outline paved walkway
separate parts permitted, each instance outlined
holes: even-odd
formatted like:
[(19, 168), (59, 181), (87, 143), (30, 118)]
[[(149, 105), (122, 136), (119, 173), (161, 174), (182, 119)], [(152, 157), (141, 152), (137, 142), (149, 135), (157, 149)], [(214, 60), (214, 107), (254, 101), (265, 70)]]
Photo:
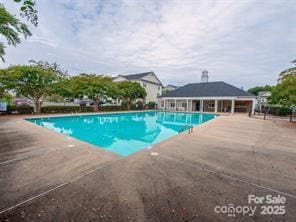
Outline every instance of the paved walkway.
[[(181, 134), (154, 146), (153, 149), (142, 151), (123, 159), (115, 155), (84, 143), (36, 126), (17, 117), (0, 119), (0, 220), (17, 221), (174, 221), (289, 221), (295, 221), (296, 213), (296, 124), (281, 121), (252, 119), (242, 115), (223, 116), (196, 128), (192, 134)], [(243, 206), (248, 205), (248, 197), (251, 194), (262, 197), (268, 194), (275, 196), (279, 195), (286, 197), (285, 209), (287, 214), (279, 216), (260, 216), (260, 205), (250, 205), (257, 208), (254, 216), (244, 215), (237, 213), (234, 218), (214, 211), (215, 207), (232, 204)], [(152, 152), (159, 155), (151, 155)]]

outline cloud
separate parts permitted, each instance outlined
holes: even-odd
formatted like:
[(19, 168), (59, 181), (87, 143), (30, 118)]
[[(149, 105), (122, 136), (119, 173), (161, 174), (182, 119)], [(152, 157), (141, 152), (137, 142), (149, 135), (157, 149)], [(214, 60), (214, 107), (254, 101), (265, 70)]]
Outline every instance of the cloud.
[[(279, 72), (289, 66), (289, 62), (295, 59), (296, 39), (295, 23), (296, 19), (295, 9), (296, 5), (291, 1), (272, 2), (263, 0), (259, 2), (254, 0), (244, 1), (201, 1), (189, 0), (139, 1), (135, 0), (107, 1), (88, 0), (90, 1), (73, 0), (57, 1), (37, 1), (41, 19), (37, 28), (31, 27), (34, 35), (16, 48), (8, 47), (7, 52), (7, 64), (25, 63), (32, 58), (58, 62), (72, 73), (89, 72), (112, 74), (122, 73), (123, 74), (150, 71), (154, 71), (165, 84), (181, 85), (190, 82), (199, 82), (201, 70), (205, 69), (209, 70), (210, 79), (227, 81), (238, 86), (250, 87), (259, 84), (274, 83)], [(14, 7), (11, 3), (8, 7)]]

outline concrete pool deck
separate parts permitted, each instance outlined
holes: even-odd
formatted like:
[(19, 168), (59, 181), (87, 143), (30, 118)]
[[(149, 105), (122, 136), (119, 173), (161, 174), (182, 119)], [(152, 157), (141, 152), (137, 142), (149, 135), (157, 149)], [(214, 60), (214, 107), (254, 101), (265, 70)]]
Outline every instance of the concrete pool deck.
[[(21, 116), (7, 117), (0, 117), (0, 212), (0, 221), (144, 221), (280, 221), (278, 220), (295, 221), (296, 213), (296, 124), (283, 121), (254, 119), (243, 115), (223, 116), (195, 128), (192, 134), (183, 133), (156, 145), (151, 149), (143, 150), (125, 159), (82, 142), (56, 133), (23, 120)], [(260, 215), (260, 205), (251, 205), (258, 207), (254, 216), (237, 214), (234, 218), (214, 211), (215, 207), (232, 204), (241, 206), (248, 205), (248, 194), (263, 196), (268, 194), (275, 196), (280, 195), (286, 197), (285, 215)], [(159, 155), (151, 155), (152, 152)]]

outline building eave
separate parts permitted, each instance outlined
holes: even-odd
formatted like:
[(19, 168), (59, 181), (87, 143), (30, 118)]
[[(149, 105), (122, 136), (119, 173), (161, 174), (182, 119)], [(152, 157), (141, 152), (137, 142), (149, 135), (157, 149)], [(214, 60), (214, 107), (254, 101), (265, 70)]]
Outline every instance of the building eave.
[(157, 98), (160, 99), (170, 99), (174, 100), (177, 99), (188, 100), (186, 99), (193, 100), (233, 100), (231, 99), (240, 100), (252, 100), (256, 99), (256, 96), (211, 96), (205, 97), (207, 96), (199, 97), (171, 97), (161, 96)]

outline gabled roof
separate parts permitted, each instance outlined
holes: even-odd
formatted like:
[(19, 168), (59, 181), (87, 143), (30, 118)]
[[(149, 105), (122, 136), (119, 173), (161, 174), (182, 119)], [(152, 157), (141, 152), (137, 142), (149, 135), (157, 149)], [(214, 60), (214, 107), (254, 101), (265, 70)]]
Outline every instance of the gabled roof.
[(197, 83), (193, 83), (180, 87), (175, 90), (167, 92), (165, 95), (159, 97), (227, 97), (238, 96), (254, 97), (254, 95), (236, 87), (222, 81), (218, 81), (220, 82)]
[(174, 85), (168, 84), (169, 85), (165, 86), (165, 88), (168, 87), (177, 88), (179, 87)]
[(146, 72), (144, 73), (133, 74), (127, 75), (120, 75), (123, 77), (127, 79), (128, 80), (133, 80), (140, 79), (144, 77), (149, 74), (153, 74), (151, 73), (155, 74), (152, 72)]
[[(161, 82), (158, 78), (154, 72), (147, 72), (143, 73), (134, 74), (124, 75), (119, 75), (115, 77), (112, 78), (114, 79), (118, 77), (121, 77), (127, 80), (140, 80), (148, 82), (159, 85), (163, 86)], [(142, 79), (146, 76), (148, 75), (150, 74), (154, 75), (154, 76), (157, 80), (160, 83), (153, 82), (148, 80)]]

